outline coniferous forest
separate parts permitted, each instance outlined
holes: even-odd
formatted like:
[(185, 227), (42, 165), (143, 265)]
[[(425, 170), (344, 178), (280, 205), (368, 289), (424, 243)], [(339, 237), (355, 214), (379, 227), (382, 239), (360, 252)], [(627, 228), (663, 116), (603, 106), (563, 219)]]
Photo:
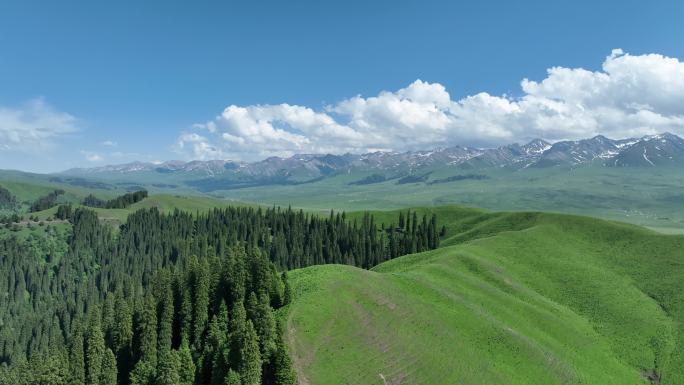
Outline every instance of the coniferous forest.
[(399, 255), (437, 248), (440, 239), (436, 217), (419, 216), (414, 212), (401, 213), (394, 224), (378, 224), (370, 214), (352, 220), (342, 213), (319, 216), (289, 209), (229, 208), (200, 213), (175, 212), (164, 214), (156, 209), (144, 209), (131, 214), (126, 222), (116, 229), (100, 221), (94, 210), (61, 206), (57, 216), (70, 222), (68, 232), (46, 227), (44, 238), (32, 243), (13, 236), (0, 240), (0, 343), (0, 384), (151, 385), (235, 384), (294, 384), (295, 376), (275, 310), (287, 305), (292, 297), (286, 270), (318, 264), (339, 263), (368, 268)]
[(117, 209), (125, 208), (135, 203), (140, 201), (148, 196), (147, 191), (143, 190), (132, 192), (116, 197), (110, 200), (105, 200), (98, 198), (91, 194), (84, 198), (82, 204), (85, 206), (91, 207), (112, 209), (119, 208)]
[(18, 206), (18, 202), (15, 196), (8, 190), (2, 186), (0, 186), (0, 210), (14, 210)]
[(63, 195), (66, 191), (59, 189), (57, 189), (44, 196), (40, 197), (34, 202), (33, 202), (29, 208), (29, 212), (35, 212), (45, 210), (51, 208), (57, 204), (57, 199), (59, 195)]

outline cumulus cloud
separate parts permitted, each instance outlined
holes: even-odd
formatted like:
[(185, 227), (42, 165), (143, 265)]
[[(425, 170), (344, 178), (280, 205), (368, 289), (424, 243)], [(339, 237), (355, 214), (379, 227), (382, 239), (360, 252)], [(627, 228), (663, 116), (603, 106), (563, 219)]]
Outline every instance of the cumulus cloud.
[(104, 146), (110, 147), (114, 147), (118, 146), (118, 143), (114, 141), (110, 140), (106, 140), (101, 144)]
[(180, 153), (190, 154), (191, 159), (198, 159), (202, 160), (213, 159), (220, 159), (228, 156), (219, 148), (209, 143), (209, 139), (201, 135), (194, 133), (187, 133), (181, 135), (178, 139), (175, 150)]
[(94, 162), (92, 163), (100, 162), (104, 160), (102, 156), (101, 155), (91, 151), (81, 150), (80, 152), (84, 159), (88, 161), (89, 162)]
[(381, 150), (406, 150), (455, 145), (492, 146), (537, 138), (556, 140), (584, 138), (599, 134), (620, 138), (668, 131), (684, 135), (684, 62), (657, 54), (631, 55), (617, 49), (606, 57), (599, 72), (578, 68), (552, 67), (541, 81), (525, 79), (521, 82), (522, 96), (516, 98), (492, 95), (484, 92), (454, 100), (441, 84), (418, 80), (394, 93), (385, 91), (371, 97), (355, 96), (317, 110), (308, 107), (288, 104), (243, 106), (231, 105), (212, 121), (194, 125), (194, 132), (184, 133), (177, 139), (176, 150), (196, 159), (233, 158), (250, 160), (275, 155), (285, 156), (297, 153), (336, 153)]
[(10, 150), (28, 150), (49, 145), (58, 137), (74, 132), (78, 130), (76, 118), (70, 114), (56, 110), (42, 99), (35, 99), (17, 107), (6, 107), (0, 106), (0, 148)]

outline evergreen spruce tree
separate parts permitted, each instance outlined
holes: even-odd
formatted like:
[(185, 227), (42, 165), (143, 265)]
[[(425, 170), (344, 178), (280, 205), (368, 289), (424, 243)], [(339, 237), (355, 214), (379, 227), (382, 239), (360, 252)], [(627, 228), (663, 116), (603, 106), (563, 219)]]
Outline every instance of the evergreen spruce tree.
[(246, 315), (246, 311), (242, 302), (238, 302), (234, 306), (230, 315), (229, 324), (229, 340), (230, 362), (235, 365), (239, 365), (242, 359), (241, 357), (243, 342), (245, 338), (247, 318)]
[(256, 292), (251, 291), (247, 297), (245, 308), (248, 320), (249, 319), (255, 319), (257, 315), (258, 301), (257, 297), (255, 293)]
[(437, 218), (435, 214), (434, 213), (431, 217), (430, 224), (430, 228), (429, 233), (431, 238), (431, 242), (430, 247), (432, 249), (439, 247), (439, 239), (440, 235), (437, 226)]
[(245, 264), (245, 259), (246, 257), (244, 248), (238, 245), (236, 245), (231, 248), (229, 255), (228, 267), (226, 277), (227, 281), (230, 282), (227, 305), (232, 309), (236, 303), (241, 302), (244, 304), (246, 285), (246, 278), (247, 274)]
[(225, 375), (228, 368), (227, 351), (226, 351), (228, 343), (227, 339), (228, 335), (228, 314), (226, 304), (222, 303), (217, 314), (214, 316), (209, 324), (201, 358), (200, 374), (201, 378), (204, 383), (220, 384)]
[(270, 300), (268, 294), (262, 292), (259, 297), (256, 308), (256, 312), (253, 318), (256, 331), (259, 338), (261, 356), (265, 361), (276, 348), (276, 322), (273, 310), (270, 305)]
[(105, 344), (110, 345), (112, 344), (112, 331), (114, 323), (115, 309), (115, 296), (112, 292), (108, 292), (105, 297), (104, 303), (102, 307), (102, 321), (101, 326), (102, 330), (105, 340)]
[(150, 294), (146, 298), (139, 316), (139, 320), (137, 329), (138, 341), (138, 359), (148, 362), (152, 367), (156, 367), (157, 353), (157, 323), (156, 308), (154, 299)]
[(201, 349), (202, 338), (208, 322), (209, 290), (209, 277), (208, 266), (205, 259), (203, 262), (195, 264), (193, 292), (194, 296), (192, 303), (194, 308), (193, 317), (193, 339), (197, 351)]
[(196, 369), (195, 366), (190, 349), (187, 344), (187, 342), (183, 342), (181, 346), (178, 353), (179, 359), (179, 385), (193, 385), (195, 382), (195, 373)]
[(86, 347), (85, 351), (86, 377), (86, 385), (100, 385), (102, 365), (105, 352), (104, 337), (101, 329), (100, 318), (100, 312), (95, 308), (90, 314), (85, 343)]
[(239, 367), (239, 373), (243, 385), (259, 385), (261, 382), (262, 365), (258, 338), (252, 322), (249, 319), (246, 324), (244, 337), (240, 352), (241, 359)]
[(179, 330), (181, 345), (183, 342), (190, 344), (191, 340), (192, 330), (193, 310), (190, 293), (190, 289), (181, 278), (178, 278), (177, 289), (180, 293), (178, 295), (180, 303), (180, 308), (178, 316), (179, 320)]
[(74, 326), (71, 338), (70, 348), (69, 367), (71, 375), (71, 383), (74, 385), (81, 385), (85, 384), (85, 360), (84, 345), (83, 332), (79, 322), (77, 322)]
[(155, 385), (180, 385), (180, 360), (176, 350), (167, 349), (163, 349), (158, 362), (157, 376)]
[(156, 371), (154, 366), (148, 361), (144, 360), (139, 360), (135, 365), (133, 369), (130, 374), (130, 385), (155, 385), (154, 383)]
[(211, 384), (214, 385), (224, 385), (224, 381), (230, 367), (230, 351), (227, 343), (220, 344), (214, 354), (212, 367), (211, 378), (212, 379)]
[(114, 354), (110, 348), (106, 348), (103, 358), (99, 384), (102, 385), (117, 385), (117, 363), (116, 358)]
[(139, 319), (137, 328), (138, 342), (137, 356), (138, 360), (134, 366), (130, 374), (130, 379), (131, 385), (154, 385), (154, 381), (156, 377), (157, 355), (157, 323), (156, 308), (154, 298), (149, 294), (145, 300), (138, 316)]
[(276, 344), (276, 350), (274, 355), (271, 360), (273, 364), (272, 366), (274, 381), (274, 385), (294, 385), (296, 382), (296, 377), (292, 367), (292, 362), (282, 337), (282, 333), (278, 333), (278, 336)]
[(281, 275), (284, 286), (283, 301), (282, 306), (288, 305), (292, 300), (292, 290), (288, 280), (287, 273), (285, 270)]
[(230, 369), (225, 379), (225, 385), (242, 385), (242, 381), (238, 372), (237, 372), (232, 369)]
[[(53, 349), (48, 353), (42, 354), (34, 363), (33, 378), (24, 378), (23, 380), (31, 385), (35, 384), (40, 385), (71, 385), (70, 376), (66, 354), (57, 350)], [(7, 385), (21, 384), (22, 379), (15, 378), (13, 382), (6, 381)], [(4, 385), (2, 373), (0, 369), (0, 384)]]
[(129, 305), (123, 296), (123, 292), (118, 292), (115, 301), (115, 310), (112, 323), (111, 332), (111, 344), (112, 350), (115, 355), (117, 361), (119, 380), (121, 384), (127, 383), (132, 366), (133, 317)]
[(167, 356), (172, 347), (174, 310), (173, 295), (170, 276), (167, 270), (163, 269), (157, 274), (154, 291), (160, 298), (158, 302), (158, 331), (157, 343), (158, 341), (157, 351), (158, 357)]
[(123, 354), (130, 352), (133, 334), (133, 321), (131, 312), (129, 306), (121, 292), (116, 295), (115, 306), (115, 310), (113, 316), (111, 335), (113, 352), (120, 359)]

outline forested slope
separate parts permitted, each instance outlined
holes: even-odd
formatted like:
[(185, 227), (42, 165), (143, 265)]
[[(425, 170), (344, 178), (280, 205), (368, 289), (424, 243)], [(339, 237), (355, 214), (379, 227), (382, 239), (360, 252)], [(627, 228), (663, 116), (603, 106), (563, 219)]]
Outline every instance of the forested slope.
[(378, 224), (369, 213), (353, 219), (340, 212), (322, 216), (281, 208), (232, 207), (192, 213), (177, 210), (163, 214), (156, 208), (137, 210), (117, 229), (102, 221), (94, 210), (60, 206), (54, 214), (69, 223), (35, 228), (23, 238), (19, 233), (3, 233), (0, 246), (0, 384), (174, 385), (209, 384), (292, 384), (295, 378), (274, 310), (287, 304), (291, 297), (285, 270), (314, 264), (346, 263), (366, 268), (410, 252), (434, 249), (439, 243), (436, 218), (404, 212), (394, 223)]
[(438, 250), (401, 257), (366, 271), (346, 266), (316, 266), (291, 272), (290, 278), (295, 294), (293, 303), (282, 310), (288, 316), (287, 337), (301, 383), (320, 384), (597, 384), (684, 384), (684, 237), (657, 234), (634, 226), (581, 217), (536, 213), (489, 213), (453, 208), (435, 208), (441, 223), (447, 224), (447, 237)]

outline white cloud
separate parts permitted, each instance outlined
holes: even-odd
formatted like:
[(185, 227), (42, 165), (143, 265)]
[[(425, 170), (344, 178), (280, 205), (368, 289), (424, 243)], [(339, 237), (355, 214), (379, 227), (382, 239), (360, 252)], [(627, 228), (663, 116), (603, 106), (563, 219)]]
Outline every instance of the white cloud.
[(304, 106), (284, 104), (277, 105), (229, 106), (211, 122), (193, 125), (196, 132), (182, 134), (178, 139), (175, 150), (198, 159), (221, 158), (254, 159), (274, 155), (289, 155), (300, 152), (361, 152), (376, 149), (403, 150), (460, 144), (490, 146), (536, 138), (555, 140), (583, 138), (599, 134), (620, 138), (669, 131), (684, 135), (684, 63), (677, 59), (655, 54), (633, 55), (615, 49), (605, 60), (600, 71), (590, 71), (580, 68), (552, 67), (542, 81), (522, 80), (521, 85), (523, 95), (518, 98), (491, 95), (484, 92), (454, 101), (443, 85), (419, 80), (395, 92), (383, 92), (371, 97), (356, 96), (325, 107), (320, 112)]
[(30, 101), (18, 107), (6, 107), (0, 106), (0, 148), (12, 150), (33, 150), (51, 145), (54, 139), (78, 131), (77, 118), (67, 113), (58, 111), (43, 100), (39, 98)]
[(80, 152), (82, 156), (83, 155), (84, 159), (90, 162), (96, 163), (97, 162), (101, 162), (104, 160), (102, 156), (96, 153), (91, 151), (81, 150)]
[(185, 133), (180, 136), (175, 147), (178, 151), (186, 153), (197, 159), (209, 159), (218, 157), (249, 158), (279, 155), (283, 156), (299, 152), (337, 152), (341, 149), (353, 150), (363, 145), (364, 136), (348, 126), (338, 124), (332, 117), (324, 112), (318, 112), (306, 107), (284, 104), (278, 105), (261, 105), (242, 107), (232, 105), (228, 107), (214, 120), (201, 125), (195, 125), (195, 128), (206, 132), (206, 136), (195, 133)]
[(114, 141), (110, 140), (106, 140), (101, 144), (104, 146), (113, 147), (117, 147), (118, 145), (118, 143)]
[(180, 153), (189, 154), (192, 159), (198, 159), (202, 160), (226, 158), (226, 155), (220, 149), (215, 146), (211, 145), (206, 137), (193, 133), (186, 133), (188, 134), (183, 134), (179, 137), (175, 147), (175, 150)]

